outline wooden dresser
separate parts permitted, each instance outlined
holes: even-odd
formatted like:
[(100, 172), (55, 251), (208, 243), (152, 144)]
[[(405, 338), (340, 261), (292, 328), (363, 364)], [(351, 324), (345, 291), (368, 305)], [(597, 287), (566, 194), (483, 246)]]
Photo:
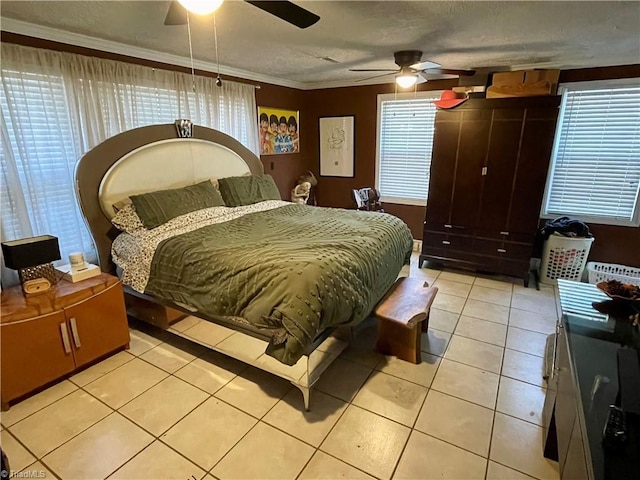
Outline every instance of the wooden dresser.
[(2, 300), (0, 320), (1, 394), (2, 410), (7, 410), (10, 401), (19, 398), (100, 358), (123, 347), (128, 348), (129, 333), (121, 282), (115, 277), (103, 273), (96, 277), (76, 283), (72, 283), (62, 280), (50, 291), (26, 297), (19, 286), (2, 291)]
[(527, 280), (553, 144), (560, 96), (496, 99), (471, 99), (454, 109), (437, 111), (435, 122), (435, 130), (428, 198), (420, 263), (426, 260), (451, 266), (519, 276)]

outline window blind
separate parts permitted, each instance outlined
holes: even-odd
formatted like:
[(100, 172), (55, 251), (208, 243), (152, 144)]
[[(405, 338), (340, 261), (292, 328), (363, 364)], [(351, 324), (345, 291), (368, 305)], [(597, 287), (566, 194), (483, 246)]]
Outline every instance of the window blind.
[(581, 89), (567, 88), (563, 93), (563, 100), (557, 132), (551, 174), (549, 179), (544, 213), (551, 215), (569, 215), (589, 217), (592, 221), (599, 221), (603, 223), (633, 223), (638, 220), (638, 201), (640, 178), (640, 86)]
[[(2, 172), (3, 184), (0, 206), (3, 218), (2, 225), (4, 238), (18, 238), (45, 233), (52, 233), (58, 236), (63, 255), (73, 251), (87, 251), (86, 247), (92, 245), (92, 241), (83, 221), (72, 188), (59, 188), (72, 183), (73, 173), (77, 157), (72, 136), (72, 119), (68, 116), (63, 78), (58, 76), (5, 71), (1, 72), (5, 95), (0, 95), (0, 102), (3, 118), (15, 120), (8, 123), (4, 133), (9, 144), (3, 146)], [(20, 221), (20, 210), (15, 202), (20, 201), (22, 197), (18, 195), (11, 195), (8, 186), (12, 184), (12, 180), (19, 180), (25, 198), (31, 231), (24, 231), (24, 222)], [(7, 156), (12, 152), (20, 152), (9, 163)], [(17, 123), (21, 124), (19, 129), (11, 127)], [(7, 102), (7, 97), (12, 97), (12, 103)], [(58, 128), (64, 124), (68, 128)]]
[(76, 162), (88, 150), (102, 141), (122, 131), (150, 124), (171, 123), (177, 118), (189, 118), (197, 125), (205, 125), (222, 131), (234, 137), (250, 149), (257, 150), (257, 124), (255, 118), (255, 93), (253, 87), (229, 81), (218, 87), (214, 79), (65, 53), (41, 50), (2, 43), (2, 64), (0, 79), (0, 133), (2, 140), (0, 178), (1, 240), (7, 240), (49, 233), (58, 237), (63, 262), (71, 252), (82, 251), (89, 261), (96, 262), (94, 246), (75, 197), (74, 174)]
[(382, 196), (389, 200), (418, 202), (424, 204), (427, 198), (436, 109), (432, 102), (438, 99), (438, 95), (433, 94), (427, 97), (406, 99), (383, 100), (380, 104), (379, 114), (380, 118), (377, 186)]

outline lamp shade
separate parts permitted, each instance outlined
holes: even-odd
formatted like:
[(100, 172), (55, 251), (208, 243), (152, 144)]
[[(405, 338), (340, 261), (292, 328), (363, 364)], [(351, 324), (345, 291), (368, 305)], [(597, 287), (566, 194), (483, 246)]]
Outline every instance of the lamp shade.
[(1, 243), (5, 264), (8, 268), (16, 270), (32, 267), (39, 265), (50, 263), (61, 258), (57, 237), (49, 235), (43, 235), (41, 236), (33, 237), (5, 242)]
[(207, 15), (212, 13), (220, 7), (224, 0), (178, 0), (187, 10), (193, 13), (203, 15)]
[(416, 74), (408, 73), (404, 73), (396, 76), (396, 83), (402, 88), (408, 88), (414, 86), (417, 82), (418, 79)]

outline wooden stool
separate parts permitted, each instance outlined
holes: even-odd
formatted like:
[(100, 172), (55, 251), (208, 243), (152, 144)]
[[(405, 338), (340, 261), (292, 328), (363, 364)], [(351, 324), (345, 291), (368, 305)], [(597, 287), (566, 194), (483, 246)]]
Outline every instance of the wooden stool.
[(378, 319), (378, 335), (376, 347), (379, 352), (386, 355), (393, 355), (400, 359), (416, 364), (421, 363), (421, 333), (427, 331), (430, 308), (438, 290), (435, 286), (430, 288), (424, 280), (408, 277), (400, 277), (377, 306), (375, 310), (375, 315)]

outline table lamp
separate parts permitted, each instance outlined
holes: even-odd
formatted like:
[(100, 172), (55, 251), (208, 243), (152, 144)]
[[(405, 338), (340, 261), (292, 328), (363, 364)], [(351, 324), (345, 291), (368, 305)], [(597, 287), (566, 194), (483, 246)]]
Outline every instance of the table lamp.
[(1, 245), (6, 267), (18, 271), (20, 282), (25, 293), (35, 293), (46, 290), (57, 283), (57, 277), (52, 262), (61, 258), (57, 237), (49, 235), (44, 235), (4, 242)]

